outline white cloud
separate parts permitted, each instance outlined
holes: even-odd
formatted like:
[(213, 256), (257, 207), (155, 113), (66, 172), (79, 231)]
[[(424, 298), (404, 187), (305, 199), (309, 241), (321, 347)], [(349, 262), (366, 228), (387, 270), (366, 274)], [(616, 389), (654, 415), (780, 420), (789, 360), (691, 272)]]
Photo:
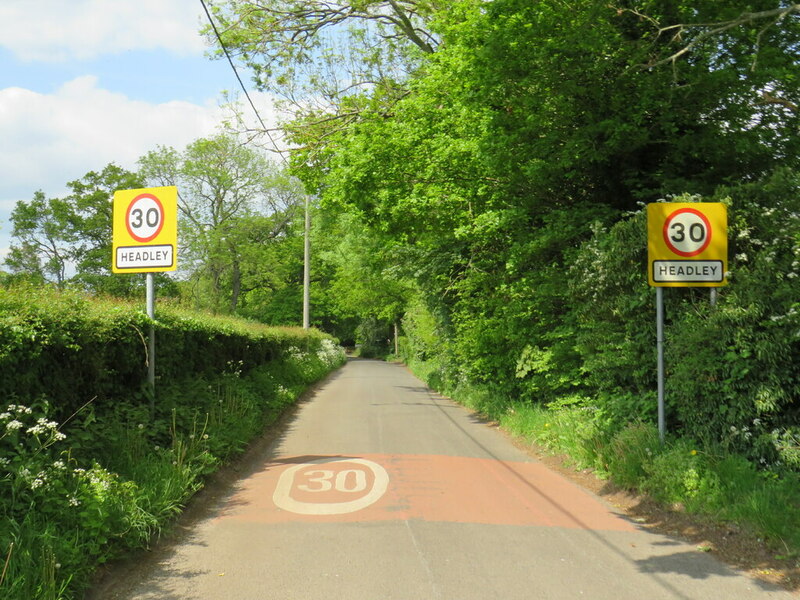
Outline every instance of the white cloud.
[(1, 0), (0, 5), (0, 44), (24, 61), (62, 61), (72, 59), (90, 59), (101, 55), (133, 50), (165, 49), (180, 55), (199, 54), (205, 49), (203, 39), (197, 34), (201, 24), (202, 8), (197, 0)]
[[(20, 88), (0, 89), (0, 190), (0, 256), (7, 247), (11, 227), (7, 220), (16, 201), (32, 199), (34, 191), (41, 189), (51, 198), (66, 193), (66, 183), (80, 178), (91, 170), (100, 170), (111, 162), (128, 169), (135, 169), (138, 158), (159, 145), (170, 146), (180, 150), (193, 140), (215, 133), (223, 120), (231, 114), (212, 100), (203, 105), (174, 101), (157, 104), (132, 100), (124, 95), (99, 88), (96, 76), (83, 76), (68, 82), (51, 94), (43, 94)], [(274, 109), (264, 94), (252, 94), (262, 116), (268, 124), (275, 123)], [(253, 111), (247, 106), (240, 109), (246, 114)]]
[(201, 106), (180, 101), (155, 104), (130, 100), (126, 96), (98, 88), (96, 76), (83, 76), (68, 82), (50, 96), (19, 88), (0, 89), (0, 139), (5, 140), (0, 150), (0, 172), (4, 187), (50, 188), (45, 183), (58, 182), (62, 187), (66, 181), (79, 177), (89, 170), (102, 168), (110, 161), (132, 169), (138, 156), (160, 144), (179, 148), (196, 138), (212, 133), (223, 117), (223, 110), (215, 105)]

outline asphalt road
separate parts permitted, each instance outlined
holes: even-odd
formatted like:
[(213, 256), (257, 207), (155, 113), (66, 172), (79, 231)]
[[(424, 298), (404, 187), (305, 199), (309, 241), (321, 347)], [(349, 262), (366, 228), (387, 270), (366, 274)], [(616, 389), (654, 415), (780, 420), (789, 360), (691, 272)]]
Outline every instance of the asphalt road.
[(466, 410), (428, 390), (402, 366), (355, 359), (325, 382), (287, 424), (285, 430), (181, 539), (94, 590), (90, 598), (126, 600), (553, 600), (787, 599), (794, 596), (744, 576), (681, 541), (643, 530), (594, 496), (545, 468)]

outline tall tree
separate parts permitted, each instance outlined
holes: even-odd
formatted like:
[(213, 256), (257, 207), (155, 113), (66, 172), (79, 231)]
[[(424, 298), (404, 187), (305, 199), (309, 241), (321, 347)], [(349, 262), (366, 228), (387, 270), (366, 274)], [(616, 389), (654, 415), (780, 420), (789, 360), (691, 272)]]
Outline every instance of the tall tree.
[(51, 280), (61, 287), (68, 280), (93, 291), (125, 296), (142, 285), (133, 280), (111, 275), (112, 224), (112, 202), (114, 191), (121, 189), (135, 189), (143, 186), (142, 180), (136, 175), (112, 163), (99, 172), (90, 171), (83, 178), (67, 183), (70, 193), (63, 198), (47, 199), (42, 192), (37, 192), (31, 202), (19, 201), (12, 215), (13, 236), (16, 240), (6, 261), (13, 271), (46, 280)]
[[(212, 309), (235, 312), (239, 303), (245, 269), (243, 262), (250, 248), (277, 238), (285, 231), (302, 196), (302, 189), (298, 182), (283, 175), (263, 154), (244, 146), (232, 135), (220, 134), (213, 137), (195, 140), (182, 152), (164, 146), (140, 158), (141, 175), (153, 185), (177, 185), (180, 225), (181, 264), (193, 283), (195, 297), (203, 304), (209, 304)], [(209, 301), (202, 299), (204, 289), (208, 291)]]
[(30, 202), (18, 201), (11, 215), (13, 243), (4, 263), (15, 273), (23, 273), (38, 278), (55, 282), (59, 287), (63, 286), (67, 278), (67, 270), (71, 260), (75, 259), (75, 212), (66, 200), (54, 198), (48, 199), (43, 192), (37, 191)]
[[(354, 213), (404, 247), (402, 268), (413, 274), (443, 322), (465, 366), (486, 379), (498, 374), (513, 380), (516, 362), (528, 343), (546, 352), (562, 335), (569, 355), (569, 338), (560, 331), (570, 302), (559, 282), (575, 247), (590, 236), (593, 221), (610, 222), (642, 203), (680, 192), (709, 193), (722, 184), (757, 180), (778, 167), (798, 165), (797, 117), (786, 106), (761, 104), (762, 88), (783, 80), (782, 98), (793, 99), (799, 84), (791, 72), (796, 24), (791, 13), (759, 34), (766, 22), (737, 32), (738, 37), (697, 45), (672, 70), (655, 59), (676, 52), (670, 40), (658, 35), (654, 23), (721, 22), (741, 15), (741, 3), (656, 0), (624, 4), (639, 7), (649, 19), (599, 1), (579, 4), (556, 0), (495, 0), (490, 3), (466, 0), (449, 5), (458, 18), (433, 20), (443, 42), (408, 85), (410, 92), (395, 104), (390, 115), (372, 112), (332, 139), (330, 158), (320, 174), (324, 205)], [(753, 44), (744, 45), (746, 36), (760, 39), (759, 61), (753, 74)], [(753, 8), (777, 5), (777, 1), (749, 3)]]
[[(65, 198), (74, 212), (75, 275), (74, 280), (83, 286), (94, 291), (121, 296), (129, 295), (142, 288), (141, 278), (122, 277), (111, 272), (113, 197), (115, 191), (120, 190), (136, 189), (144, 187), (144, 181), (139, 175), (111, 163), (98, 172), (90, 171), (83, 178), (67, 183), (71, 193)], [(165, 276), (160, 276), (163, 282)]]

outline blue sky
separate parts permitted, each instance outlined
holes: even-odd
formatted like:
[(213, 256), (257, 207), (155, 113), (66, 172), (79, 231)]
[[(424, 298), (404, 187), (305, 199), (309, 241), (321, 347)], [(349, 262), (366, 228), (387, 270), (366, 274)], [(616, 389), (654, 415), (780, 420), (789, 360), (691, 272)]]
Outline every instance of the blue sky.
[[(161, 144), (181, 149), (194, 139), (213, 134), (229, 112), (221, 106), (223, 89), (237, 94), (240, 87), (227, 61), (206, 58), (207, 42), (197, 32), (206, 21), (200, 0), (0, 0), (0, 260), (10, 245), (11, 224), (7, 221), (17, 200), (30, 200), (37, 189), (54, 198), (66, 192), (65, 184), (112, 162), (133, 170), (139, 157)], [(274, 123), (272, 102), (265, 95), (250, 92), (265, 121)], [(242, 79), (249, 85), (249, 72), (241, 70)]]

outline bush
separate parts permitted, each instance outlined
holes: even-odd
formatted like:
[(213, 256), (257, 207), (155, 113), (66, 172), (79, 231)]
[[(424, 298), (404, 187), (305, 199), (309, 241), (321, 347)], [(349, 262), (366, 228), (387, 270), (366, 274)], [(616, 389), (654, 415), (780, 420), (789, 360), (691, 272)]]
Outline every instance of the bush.
[(631, 490), (638, 490), (642, 488), (645, 481), (652, 470), (653, 463), (658, 460), (658, 455), (661, 449), (658, 430), (650, 424), (639, 422), (634, 422), (617, 432), (601, 450), (599, 457), (604, 470), (608, 472), (616, 484)]
[[(798, 464), (795, 440), (800, 409), (800, 307), (797, 297), (800, 257), (800, 180), (795, 173), (781, 171), (763, 182), (722, 189), (707, 201), (720, 201), (729, 205), (729, 252), (730, 284), (720, 290), (716, 306), (710, 306), (707, 289), (667, 289), (665, 295), (666, 316), (667, 420), (670, 432), (743, 453), (758, 464)], [(633, 420), (656, 422), (656, 366), (654, 292), (646, 283), (646, 215), (639, 210), (608, 229), (596, 227), (594, 237), (580, 248), (570, 272), (570, 284), (575, 341), (582, 360), (589, 395), (595, 397), (604, 428), (612, 435)], [(558, 370), (546, 353), (535, 352), (527, 362)], [(700, 201), (700, 197), (680, 196), (675, 201)]]

